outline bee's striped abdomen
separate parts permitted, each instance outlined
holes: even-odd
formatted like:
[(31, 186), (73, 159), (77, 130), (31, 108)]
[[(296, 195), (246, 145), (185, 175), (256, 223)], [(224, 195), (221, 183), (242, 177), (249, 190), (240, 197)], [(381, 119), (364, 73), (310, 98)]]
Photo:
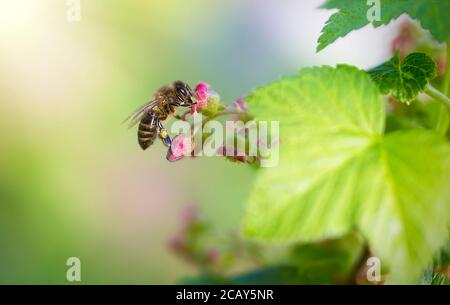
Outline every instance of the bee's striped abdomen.
[(157, 135), (157, 128), (154, 120), (152, 120), (152, 115), (151, 115), (147, 113), (143, 117), (139, 125), (138, 132), (138, 140), (140, 147), (144, 150), (148, 148), (148, 147), (152, 145)]

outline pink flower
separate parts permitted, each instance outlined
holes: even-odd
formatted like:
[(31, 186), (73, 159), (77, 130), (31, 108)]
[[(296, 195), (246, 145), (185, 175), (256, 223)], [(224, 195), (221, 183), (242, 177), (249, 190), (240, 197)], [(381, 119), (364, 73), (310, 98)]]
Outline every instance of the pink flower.
[(167, 245), (170, 250), (174, 253), (185, 257), (190, 258), (194, 255), (189, 247), (190, 234), (192, 234), (192, 229), (199, 224), (199, 211), (195, 205), (190, 204), (185, 206), (180, 213), (179, 219), (181, 224), (179, 228), (177, 233), (168, 240)]
[(167, 154), (167, 160), (170, 161), (176, 161), (181, 159), (185, 156), (187, 156), (191, 155), (192, 148), (191, 137), (185, 134), (181, 134), (179, 135), (178, 135), (174, 138)]
[(207, 101), (209, 97), (209, 90), (211, 86), (207, 83), (203, 82), (199, 82), (196, 86), (195, 91), (196, 104), (192, 106), (191, 114), (193, 114), (205, 106)]

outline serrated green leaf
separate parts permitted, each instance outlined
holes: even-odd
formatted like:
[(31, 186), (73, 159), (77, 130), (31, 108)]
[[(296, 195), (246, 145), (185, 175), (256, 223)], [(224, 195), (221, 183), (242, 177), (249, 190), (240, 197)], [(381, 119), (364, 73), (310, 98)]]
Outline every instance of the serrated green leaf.
[[(381, 138), (384, 126), (384, 109), (378, 89), (366, 73), (356, 68), (348, 66), (338, 66), (338, 68), (327, 67), (303, 69), (298, 76), (286, 78), (256, 90), (246, 100), (250, 107), (250, 112), (260, 121), (280, 120), (280, 163), (275, 167), (261, 170), (249, 201), (246, 229), (248, 235), (268, 239), (298, 241), (307, 241), (340, 236), (345, 233), (352, 227), (353, 212), (351, 204), (352, 187), (356, 182), (356, 176), (351, 174), (356, 165), (355, 160)], [(341, 213), (323, 213), (334, 210)], [(301, 200), (308, 204), (297, 204)]]
[[(435, 39), (441, 42), (447, 41), (450, 37), (450, 20), (449, 16), (450, 8), (450, 0), (381, 0), (381, 16), (380, 21), (372, 21), (374, 27), (385, 25), (396, 19), (401, 15), (405, 13), (419, 22), (424, 29), (429, 30)], [(361, 28), (371, 23), (367, 17), (367, 12), (373, 5), (368, 5), (366, 0), (328, 0), (322, 7), (328, 9), (338, 9), (339, 11), (331, 16), (323, 29), (318, 42), (317, 52), (321, 50), (332, 43), (340, 37), (344, 37), (350, 32)]]
[(390, 265), (390, 277), (392, 281), (410, 282), (416, 280), (420, 276), (420, 272), (432, 262), (433, 255), (447, 240), (447, 227), (450, 219), (449, 190), (450, 180), (449, 176), (450, 150), (448, 143), (437, 135), (429, 131), (421, 130), (398, 131), (387, 135), (379, 145), (367, 153), (359, 177), (358, 189), (355, 195), (361, 205), (356, 219), (357, 225), (369, 241), (371, 248), (375, 254)]
[(390, 94), (400, 101), (408, 104), (417, 97), (418, 94), (424, 90), (429, 81), (436, 77), (437, 71), (436, 65), (432, 59), (425, 54), (421, 53), (412, 53), (407, 56), (401, 64), (398, 53), (389, 61), (368, 71), (372, 78), (379, 87), (381, 92), (384, 94)]
[(367, 73), (349, 66), (339, 66), (335, 69), (328, 67), (305, 69), (297, 76), (286, 78), (256, 90), (247, 100), (252, 114), (261, 120), (280, 120), (280, 161), (277, 167), (261, 169), (249, 201), (245, 224), (246, 235), (265, 241), (311, 241), (343, 235), (356, 226), (360, 229), (369, 242), (374, 253), (390, 266), (393, 280), (402, 282), (417, 280), (421, 272), (431, 260), (434, 252), (443, 244), (447, 237), (447, 225), (450, 219), (449, 200), (449, 179), (450, 149), (448, 143), (433, 133), (426, 131), (398, 132), (383, 136), (385, 116), (379, 91)]

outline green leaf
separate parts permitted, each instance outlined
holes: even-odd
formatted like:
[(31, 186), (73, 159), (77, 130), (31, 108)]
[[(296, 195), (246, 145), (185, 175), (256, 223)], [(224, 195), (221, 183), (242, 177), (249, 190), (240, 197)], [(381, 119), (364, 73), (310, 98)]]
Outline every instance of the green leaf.
[(372, 78), (377, 84), (383, 94), (388, 94), (392, 95), (398, 100), (408, 104), (417, 97), (418, 94), (424, 90), (429, 81), (436, 77), (437, 73), (436, 65), (432, 59), (425, 54), (421, 53), (412, 53), (407, 56), (401, 64), (398, 53), (389, 61), (368, 71)]
[(448, 143), (436, 134), (423, 130), (412, 130), (395, 132), (387, 135), (379, 145), (366, 154), (366, 159), (355, 196), (362, 205), (356, 220), (357, 225), (368, 239), (374, 253), (391, 266), (390, 273), (392, 281), (415, 281), (420, 274), (421, 270), (430, 264), (435, 253), (446, 241), (448, 235), (447, 228), (450, 218), (449, 202), (450, 198), (449, 188), (450, 182), (449, 174), (450, 150)]
[[(405, 13), (419, 22), (424, 29), (429, 30), (435, 39), (441, 42), (447, 41), (450, 37), (449, 29), (450, 25), (449, 10), (450, 12), (450, 0), (381, 0), (381, 16), (380, 20), (371, 22), (373, 26), (378, 27), (389, 23)], [(331, 16), (327, 22), (318, 41), (317, 51), (321, 50), (332, 43), (340, 37), (344, 37), (350, 32), (361, 28), (371, 23), (367, 17), (368, 11), (373, 5), (368, 5), (366, 0), (328, 0), (322, 7), (328, 9), (338, 9), (339, 11)]]
[(350, 278), (357, 269), (363, 253), (364, 245), (363, 239), (357, 234), (353, 233), (339, 239), (326, 240), (318, 243), (310, 243), (299, 245), (293, 248), (290, 261), (298, 266), (298, 272), (301, 276), (303, 284), (341, 284), (352, 283), (355, 279)]
[[(303, 69), (298, 76), (285, 78), (254, 91), (246, 100), (250, 108), (250, 112), (259, 120), (269, 121), (276, 120), (280, 121), (280, 160), (278, 166), (271, 168), (261, 168), (256, 184), (249, 201), (246, 229), (248, 235), (269, 239), (298, 241), (308, 241), (341, 236), (351, 228), (354, 216), (350, 204), (356, 177), (351, 174), (356, 168), (356, 161), (381, 138), (384, 126), (384, 109), (378, 89), (366, 73), (356, 68), (348, 66), (338, 66), (337, 70), (331, 67), (309, 68)], [(309, 204), (299, 204), (300, 200)]]
[(327, 67), (303, 69), (298, 76), (286, 78), (258, 89), (246, 99), (252, 113), (260, 120), (280, 120), (280, 161), (276, 167), (261, 169), (250, 197), (244, 227), (245, 235), (265, 241), (304, 242), (340, 236), (357, 227), (369, 242), (372, 251), (391, 267), (392, 280), (404, 282), (418, 279), (422, 270), (431, 262), (433, 253), (443, 244), (447, 237), (447, 226), (450, 218), (449, 195), (450, 149), (448, 143), (432, 132), (419, 130), (395, 132), (383, 137), (385, 117), (383, 106), (378, 89), (368, 74), (354, 67), (339, 66), (335, 69)]

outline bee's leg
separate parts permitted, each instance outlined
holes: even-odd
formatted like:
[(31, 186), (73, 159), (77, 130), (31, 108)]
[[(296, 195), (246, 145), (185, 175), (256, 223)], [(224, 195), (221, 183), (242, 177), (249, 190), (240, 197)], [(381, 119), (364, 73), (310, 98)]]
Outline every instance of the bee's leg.
[(171, 139), (168, 133), (165, 129), (162, 123), (158, 120), (157, 122), (159, 131), (159, 135), (163, 142), (166, 146), (170, 146), (171, 144)]
[[(175, 102), (171, 102), (171, 105), (170, 103), (172, 109), (171, 109), (174, 113), (176, 109), (173, 107), (178, 107), (181, 105), (178, 102), (174, 101)], [(175, 119), (180, 120), (183, 118), (178, 114), (175, 114), (174, 117)]]

